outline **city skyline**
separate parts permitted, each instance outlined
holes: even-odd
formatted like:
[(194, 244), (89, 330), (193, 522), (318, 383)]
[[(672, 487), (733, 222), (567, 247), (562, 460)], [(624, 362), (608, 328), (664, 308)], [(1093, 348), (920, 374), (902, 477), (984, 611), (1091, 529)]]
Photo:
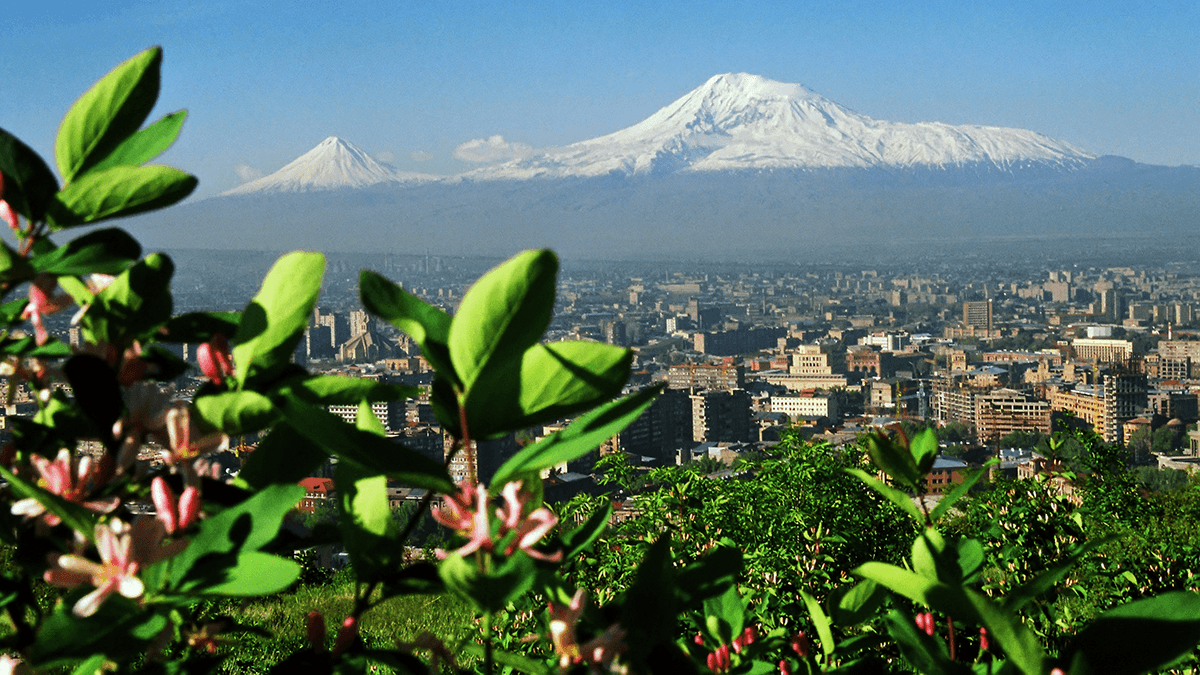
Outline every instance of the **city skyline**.
[(798, 6), (769, 3), (732, 7), (712, 3), (564, 7), (523, 3), (508, 7), (433, 4), (395, 7), (372, 2), (342, 3), (335, 13), (322, 5), (210, 3), (200, 6), (122, 2), (92, 5), (53, 2), (17, 8), (1, 33), (9, 49), (2, 78), (7, 100), (0, 105), (4, 127), (43, 150), (51, 148), (57, 122), (78, 93), (115, 64), (155, 42), (165, 47), (163, 92), (155, 115), (186, 107), (190, 117), (179, 142), (162, 159), (200, 176), (199, 196), (208, 196), (274, 171), (331, 134), (345, 137), (403, 170), (452, 175), (505, 157), (514, 149), (563, 145), (615, 131), (637, 121), (719, 72), (748, 72), (804, 85), (863, 114), (894, 121), (1007, 126), (1037, 131), (1098, 155), (1115, 154), (1153, 165), (1200, 164), (1200, 142), (1191, 131), (1200, 121), (1200, 85), (1186, 75), (1200, 70), (1191, 27), (1200, 19), (1195, 5), (1173, 3), (1135, 10), (1112, 3), (1045, 6), (1019, 4), (965, 9), (945, 4)]

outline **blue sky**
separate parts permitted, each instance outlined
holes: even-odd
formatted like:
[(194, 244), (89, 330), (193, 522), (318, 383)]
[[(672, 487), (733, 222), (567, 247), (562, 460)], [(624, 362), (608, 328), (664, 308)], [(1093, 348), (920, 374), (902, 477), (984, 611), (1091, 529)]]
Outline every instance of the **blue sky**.
[(887, 120), (984, 124), (1032, 129), (1098, 154), (1115, 154), (1158, 165), (1200, 164), (1200, 3), (1033, 2), (1023, 3), (907, 2), (575, 2), (451, 3), (397, 0), (182, 2), (161, 0), (64, 2), (45, 0), (8, 6), (0, 32), (0, 124), (49, 157), (60, 117), (83, 90), (119, 62), (151, 44), (164, 45), (164, 85), (156, 115), (186, 107), (190, 113), (183, 135), (163, 160), (200, 176), (202, 196), (229, 189), (257, 172), (270, 173), (330, 135), (339, 135), (406, 170), (450, 174), (473, 167), (453, 157), (458, 145), (494, 135), (535, 147), (571, 143), (632, 125), (720, 72), (749, 72), (804, 85), (858, 112)]

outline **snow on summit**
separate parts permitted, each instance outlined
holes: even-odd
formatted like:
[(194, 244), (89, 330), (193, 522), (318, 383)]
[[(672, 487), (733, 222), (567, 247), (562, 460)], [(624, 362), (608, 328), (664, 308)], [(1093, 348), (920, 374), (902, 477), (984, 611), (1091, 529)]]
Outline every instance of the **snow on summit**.
[(301, 192), (365, 187), (380, 183), (412, 183), (436, 180), (440, 177), (425, 174), (400, 172), (376, 160), (352, 143), (335, 136), (330, 136), (313, 148), (274, 173), (249, 182), (222, 194), (227, 195), (285, 192)]
[(480, 179), (521, 179), (537, 177), (595, 176), (614, 173), (627, 175), (676, 171), (707, 171), (857, 167), (942, 167), (987, 164), (1004, 170), (1029, 165), (1049, 165), (1072, 169), (1094, 157), (1069, 145), (1031, 131), (1009, 128), (933, 123), (908, 124), (877, 120), (854, 112), (800, 85), (778, 82), (756, 75), (740, 73), (717, 75), (643, 121), (618, 132), (466, 173), (465, 177)]

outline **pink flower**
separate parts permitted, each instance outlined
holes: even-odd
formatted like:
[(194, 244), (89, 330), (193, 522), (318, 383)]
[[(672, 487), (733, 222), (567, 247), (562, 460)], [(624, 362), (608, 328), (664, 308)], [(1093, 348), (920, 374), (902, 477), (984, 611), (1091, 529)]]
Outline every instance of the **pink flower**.
[(45, 327), (43, 317), (69, 307), (73, 302), (71, 298), (65, 294), (54, 294), (57, 284), (57, 279), (47, 274), (38, 274), (31, 284), (28, 293), (29, 301), (23, 312), (23, 317), (31, 321), (35, 329), (36, 343), (42, 346), (48, 339), (48, 333)]
[(314, 651), (324, 651), (327, 633), (326, 624), (323, 616), (320, 612), (314, 611), (308, 614), (306, 620), (306, 630), (307, 638)]
[(924, 631), (927, 635), (932, 636), (934, 635), (936, 628), (934, 617), (931, 613), (925, 612), (927, 613), (918, 613), (915, 618), (915, 622), (918, 628)]
[(790, 646), (796, 654), (802, 658), (806, 658), (808, 656), (810, 645), (808, 638), (802, 630), (794, 636), (790, 642)]
[(558, 519), (549, 509), (542, 507), (523, 517), (523, 512), (526, 510), (531, 494), (521, 491), (522, 482), (510, 482), (503, 488), (502, 493), (506, 506), (497, 510), (497, 516), (501, 519), (503, 526), (501, 536), (509, 532), (515, 532), (514, 540), (506, 547), (505, 554), (510, 556), (515, 550), (520, 549), (533, 558), (554, 562), (561, 560), (562, 556), (561, 550), (549, 556), (540, 552), (532, 547), (557, 525)]
[(177, 531), (185, 530), (198, 520), (200, 503), (200, 497), (198, 489), (194, 486), (185, 487), (181, 497), (177, 500), (174, 491), (161, 476), (156, 476), (152, 482), (151, 489), (152, 498), (156, 508), (156, 518), (162, 523), (167, 534), (173, 534)]
[(988, 651), (990, 646), (989, 638), (988, 633), (985, 627), (980, 627), (980, 649), (983, 651)]
[(348, 649), (358, 637), (358, 630), (357, 619), (353, 616), (349, 616), (344, 621), (335, 639), (335, 643), (332, 652), (334, 656), (340, 655)]
[(178, 405), (166, 411), (165, 422), (170, 448), (164, 452), (164, 459), (171, 463), (187, 462), (207, 453), (225, 449), (228, 445), (228, 437), (220, 433), (201, 434), (186, 405)]
[(86, 583), (95, 586), (95, 590), (79, 600), (72, 611), (79, 617), (91, 616), (111, 593), (118, 593), (128, 598), (138, 598), (144, 593), (144, 585), (136, 576), (141, 568), (177, 554), (188, 544), (184, 541), (177, 541), (167, 546), (161, 545), (165, 532), (161, 523), (154, 519), (139, 517), (132, 527), (117, 519), (107, 525), (98, 523), (95, 530), (96, 548), (101, 560), (100, 564), (75, 554), (60, 555), (44, 576), (46, 581), (58, 586), (71, 588)]
[(576, 628), (579, 619), (584, 611), (586, 594), (584, 590), (578, 589), (568, 605), (560, 606), (550, 603), (549, 607), (551, 640), (560, 659), (560, 667), (564, 669), (582, 662), (589, 662), (592, 672), (598, 672), (598, 666), (607, 669), (615, 658), (625, 650), (624, 639), (628, 632), (618, 624), (614, 624), (599, 635), (582, 645), (577, 643)]
[[(460, 491), (454, 495), (446, 495), (445, 506), (432, 512), (434, 519), (457, 532), (468, 539), (468, 543), (456, 551), (459, 555), (465, 556), (478, 550), (492, 551), (493, 547), (490, 530), (491, 526), (488, 514), (488, 490), (482, 485), (476, 485), (473, 490), (465, 480), (460, 486)], [(444, 553), (439, 551), (439, 556), (444, 557)]]
[(118, 457), (118, 464), (125, 469), (134, 463), (143, 438), (147, 433), (165, 431), (166, 423), (166, 414), (170, 406), (170, 397), (157, 384), (150, 382), (136, 382), (125, 389), (125, 401), (128, 413), (114, 424), (113, 437), (122, 439), (122, 445)]
[[(66, 448), (60, 450), (53, 462), (35, 453), (31, 457), (31, 462), (41, 475), (39, 482), (46, 490), (68, 501), (77, 503), (96, 513), (107, 513), (115, 509), (120, 500), (115, 496), (102, 499), (90, 500), (85, 499), (92, 489), (96, 476), (90, 457), (84, 456), (76, 463)], [(45, 508), (36, 498), (26, 498), (12, 504), (11, 508), (12, 514), (28, 517), (42, 517), (47, 525), (56, 526), (62, 521), (56, 514), (46, 512)]]
[(17, 231), (20, 229), (18, 217), (14, 210), (8, 202), (0, 199), (0, 219), (7, 223), (12, 230)]
[(197, 362), (204, 375), (218, 385), (222, 383), (224, 378), (233, 374), (234, 369), (230, 353), (230, 347), (228, 341), (223, 334), (217, 333), (210, 342), (199, 345), (197, 349)]

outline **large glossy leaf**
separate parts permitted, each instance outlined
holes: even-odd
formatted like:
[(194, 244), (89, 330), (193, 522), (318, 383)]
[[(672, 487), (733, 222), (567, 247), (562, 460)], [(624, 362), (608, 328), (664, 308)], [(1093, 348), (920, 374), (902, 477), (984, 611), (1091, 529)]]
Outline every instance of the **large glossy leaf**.
[(896, 593), (928, 607), (963, 620), (971, 621), (977, 619), (977, 614), (971, 602), (966, 598), (963, 588), (949, 585), (890, 564), (872, 561), (857, 567), (852, 573), (864, 578), (870, 579)]
[(58, 189), (58, 183), (50, 169), (39, 155), (9, 132), (0, 128), (0, 172), (4, 175), (3, 198), (15, 211), (31, 221), (39, 222), (44, 219), (47, 206)]
[(909, 450), (917, 467), (918, 472), (922, 477), (929, 472), (938, 454), (938, 440), (934, 428), (926, 428), (915, 435), (910, 441)]
[(623, 595), (621, 625), (637, 638), (629, 641), (628, 657), (635, 672), (648, 671), (643, 662), (657, 645), (674, 640), (678, 634), (678, 622), (676, 580), (669, 535), (663, 534), (650, 546), (638, 567), (634, 582)]
[(7, 481), (13, 493), (22, 498), (32, 498), (42, 505), (46, 511), (59, 517), (63, 522), (88, 540), (94, 539), (94, 531), (96, 519), (94, 515), (81, 505), (66, 500), (18, 477), (3, 466), (0, 466), (0, 477)]
[(217, 557), (200, 562), (192, 569), (188, 579), (179, 589), (189, 593), (240, 597), (266, 595), (279, 592), (289, 587), (299, 576), (301, 569), (297, 561), (258, 551), (240, 551), (230, 564), (227, 558)]
[(548, 326), (554, 307), (555, 279), (559, 262), (554, 254), (546, 249), (521, 253), (485, 274), (467, 291), (450, 325), (448, 343), (452, 363), (463, 391), (469, 393), (485, 369), (509, 365), (518, 361), (527, 349), (538, 341)]
[(535, 472), (582, 456), (619, 432), (643, 414), (661, 391), (661, 387), (652, 387), (604, 405), (581, 416), (561, 431), (555, 432), (538, 442), (524, 448), (504, 463), (496, 473), (491, 484), (493, 491), (498, 491), (515, 476), (525, 473)]
[[(202, 521), (190, 544), (173, 562), (171, 572), (172, 585), (187, 584), (208, 584), (221, 569), (236, 567), (238, 555), (259, 550), (278, 535), (284, 516), (292, 510), (305, 494), (304, 488), (296, 484), (267, 486), (246, 500)], [(219, 563), (206, 565), (192, 574), (193, 569), (201, 559), (211, 555), (217, 557)]]
[(237, 370), (237, 378), (240, 385), (252, 378), (269, 378), (277, 374), (290, 362), (292, 354), (302, 336), (318, 297), (325, 266), (325, 257), (317, 253), (294, 252), (281, 257), (267, 274), (259, 292), (243, 312), (234, 340), (235, 344), (232, 353)]
[(721, 644), (730, 644), (735, 636), (739, 636), (743, 630), (745, 618), (745, 613), (742, 601), (735, 584), (731, 584), (722, 594), (707, 598), (703, 602), (703, 609), (705, 621), (705, 626), (710, 636)]
[(172, 299), (169, 284), (174, 268), (170, 259), (162, 254), (154, 253), (135, 264), (118, 276), (105, 288), (96, 295), (91, 307), (83, 318), (83, 326), (93, 332), (93, 341), (102, 341), (115, 344), (124, 344), (134, 339), (143, 337), (169, 319), (172, 307)]
[(836, 590), (830, 595), (829, 606), (831, 618), (840, 626), (847, 627), (863, 623), (871, 617), (887, 596), (883, 589), (875, 582), (869, 579), (865, 579), (856, 585), (848, 588), (843, 586)]
[(448, 589), (483, 612), (493, 613), (502, 610), (512, 601), (531, 588), (537, 575), (531, 558), (525, 555), (515, 555), (507, 559), (503, 565), (489, 573), (483, 573), (473, 561), (467, 561), (457, 553), (450, 553), (439, 567), (439, 574)]
[(293, 396), (283, 394), (275, 398), (276, 405), (283, 413), (288, 423), (314, 443), (343, 460), (354, 462), (369, 472), (386, 475), (411, 486), (430, 489), (450, 494), (455, 488), (443, 465), (389, 440), (374, 434), (362, 431), (348, 424), (336, 415), (304, 403)]
[(47, 254), (34, 257), (30, 263), (35, 270), (57, 276), (64, 275), (76, 276), (94, 273), (101, 274), (117, 274), (123, 271), (141, 256), (141, 247), (135, 239), (122, 230), (114, 228), (93, 231), (75, 239)]
[(157, 45), (140, 53), (116, 67), (81, 96), (70, 109), (61, 123), (56, 141), (55, 155), (59, 171), (65, 181), (69, 182), (99, 162), (119, 146), (142, 125), (156, 102), (159, 90), (162, 49)]
[(910, 451), (894, 442), (881, 434), (871, 434), (865, 439), (868, 453), (874, 465), (903, 486), (910, 488), (915, 488), (920, 480), (921, 475)]
[(918, 523), (922, 522), (923, 517), (919, 508), (909, 495), (881, 481), (874, 476), (860, 469), (846, 469), (847, 473), (853, 475), (899, 507)]
[(241, 316), (241, 312), (193, 312), (174, 317), (169, 320), (160, 334), (160, 341), (175, 343), (185, 342), (190, 343), (209, 342), (215, 335), (220, 334), (228, 338), (235, 335)]
[[(348, 554), (359, 578), (363, 580), (374, 580), (403, 563), (400, 543), (393, 539), (398, 527), (391, 515), (388, 496), (387, 476), (367, 470), (353, 462), (339, 462), (335, 476), (342, 516), (338, 522)], [(361, 432), (384, 436), (384, 430), (367, 402), (360, 403), (356, 425)]]
[(1170, 664), (1193, 649), (1200, 640), (1200, 594), (1192, 592), (1172, 591), (1119, 606), (1104, 613), (1082, 631), (1069, 646), (1065, 656), (1073, 660), (1079, 653), (1094, 673), (1128, 675), (1157, 670)]
[(173, 144), (179, 133), (187, 115), (186, 111), (181, 110), (164, 116), (154, 123), (130, 136), (109, 154), (89, 170), (96, 171), (118, 165), (141, 165), (159, 155)]
[(363, 305), (369, 312), (382, 318), (410, 336), (419, 346), (424, 357), (438, 374), (457, 382), (457, 378), (451, 365), (448, 345), (451, 317), (444, 311), (425, 302), (379, 274), (365, 270), (360, 273), (360, 295)]
[[(978, 620), (986, 626), (991, 636), (1004, 650), (1010, 662), (1016, 665), (1027, 675), (1041, 675), (1046, 672), (1045, 655), (1036, 634), (1026, 626), (1018, 615), (1005, 611), (985, 596), (967, 588), (966, 593), (978, 616)], [(1103, 672), (1110, 672), (1107, 662)], [(1194, 638), (1189, 648), (1195, 644)], [(954, 615), (956, 619), (962, 615)]]
[(930, 512), (930, 519), (935, 522), (948, 512), (950, 508), (974, 486), (988, 472), (988, 468), (996, 460), (990, 460), (984, 466), (969, 473), (965, 480), (954, 488), (951, 492), (942, 497)]
[(731, 540), (723, 539), (720, 545), (703, 557), (680, 570), (676, 579), (676, 585), (679, 602), (685, 608), (694, 607), (703, 600), (724, 593), (726, 588), (736, 583), (743, 568), (743, 557), (741, 552)]
[(199, 183), (195, 177), (172, 167), (152, 165), (148, 166), (116, 166), (86, 174), (59, 191), (48, 207), (49, 222), (55, 228), (91, 223), (111, 218), (128, 216), (169, 206), (187, 197)]
[(30, 648), (26, 658), (39, 670), (59, 668), (92, 658), (97, 653), (116, 659), (131, 659), (148, 647), (150, 641), (159, 635), (168, 624), (167, 618), (160, 614), (149, 614), (134, 601), (114, 594), (107, 598), (94, 615), (83, 619), (76, 616), (70, 611), (77, 597), (92, 590), (80, 588), (68, 597), (47, 616), (39, 631), (37, 640)]

